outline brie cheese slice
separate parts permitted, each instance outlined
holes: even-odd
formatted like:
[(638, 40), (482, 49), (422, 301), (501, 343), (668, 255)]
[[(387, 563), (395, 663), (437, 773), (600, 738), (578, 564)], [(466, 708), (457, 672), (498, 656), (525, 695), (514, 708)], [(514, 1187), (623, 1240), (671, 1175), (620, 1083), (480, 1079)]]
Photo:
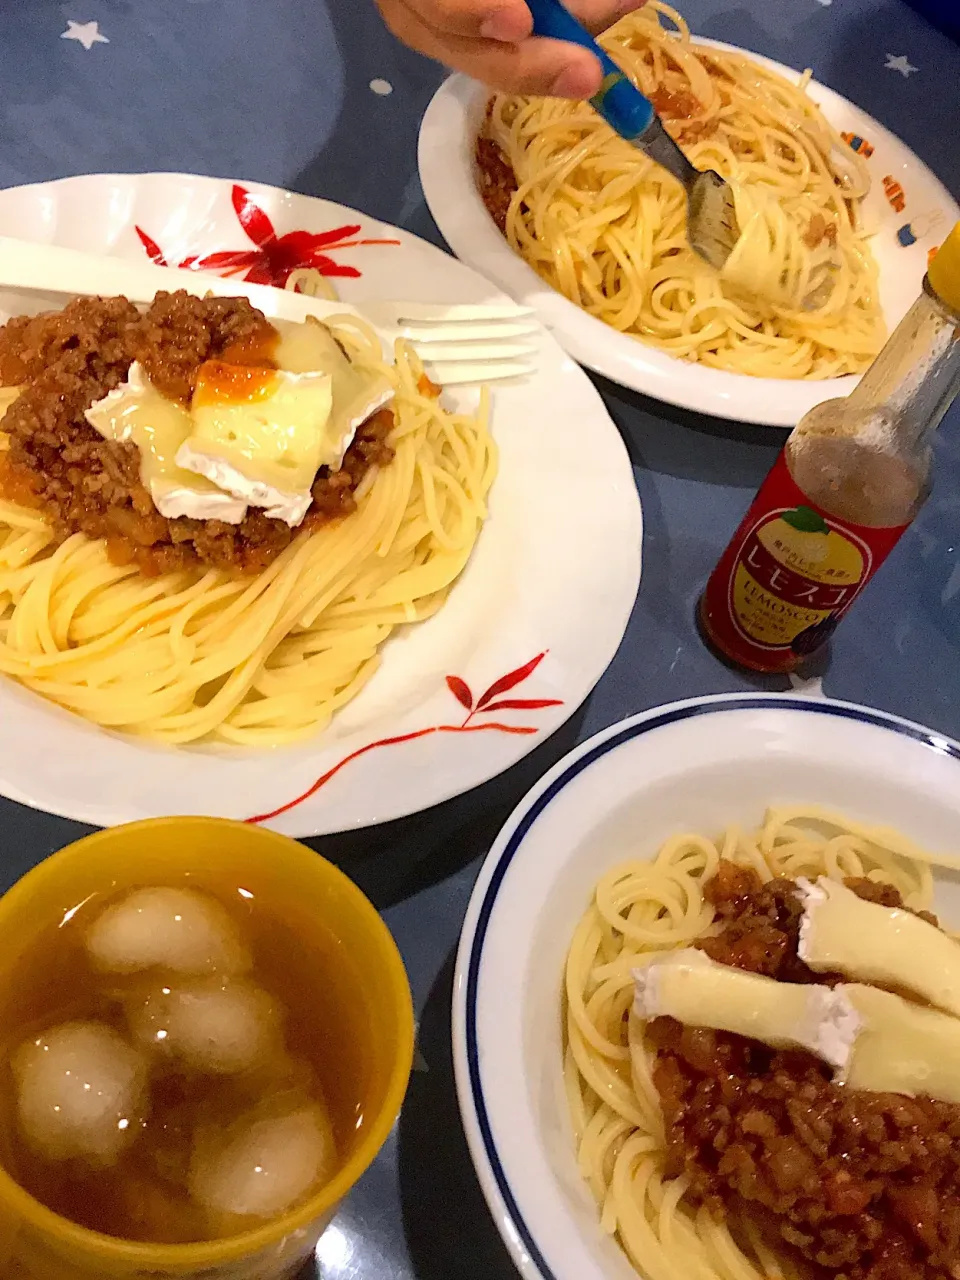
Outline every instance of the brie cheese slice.
[(839, 1000), (829, 988), (815, 985), (788, 984), (715, 962), (698, 949), (685, 949), (657, 956), (648, 966), (633, 971), (635, 986), (634, 1013), (643, 1020), (666, 1015), (688, 1025), (735, 1033), (777, 1048), (804, 1049), (838, 1068), (846, 1063), (859, 1021), (846, 1001)]
[(140, 364), (136, 361), (129, 368), (126, 382), (92, 405), (85, 413), (86, 420), (103, 438), (119, 443), (133, 443), (140, 452), (140, 478), (160, 513), (170, 519), (185, 516), (200, 520), (216, 519), (230, 524), (240, 524), (246, 512), (247, 502), (219, 488), (209, 480), (188, 472), (176, 463), (176, 454), (193, 429), (191, 415), (184, 406), (164, 396), (152, 385)]
[(331, 431), (332, 377), (324, 372), (292, 373), (209, 361), (199, 368), (191, 409), (193, 430), (177, 451), (177, 464), (188, 472), (199, 474), (248, 504), (266, 509), (266, 514), (294, 526), (302, 521), (312, 501), (312, 487), (319, 468), (341, 460), (347, 445)]
[(861, 1025), (848, 1060), (834, 1079), (849, 1088), (927, 1097), (960, 1104), (960, 1020), (942, 1012), (915, 1004), (889, 992), (861, 984), (848, 984), (836, 989), (857, 1012)]
[(358, 427), (393, 398), (393, 387), (385, 376), (357, 368), (347, 357), (330, 330), (320, 322), (308, 318), (304, 323), (276, 320), (272, 322), (281, 336), (275, 351), (275, 361), (281, 369), (296, 373), (324, 370), (330, 373), (332, 380), (332, 405), (329, 431), (332, 438), (340, 440), (343, 448), (338, 460), (327, 463), (333, 471), (340, 468), (344, 454), (352, 441)]
[(821, 876), (814, 885), (804, 879), (798, 882), (804, 905), (798, 952), (799, 958), (816, 972), (835, 972), (852, 979), (915, 993), (925, 1001), (960, 1017), (960, 945), (932, 924), (903, 909), (891, 909), (865, 901), (842, 884)]

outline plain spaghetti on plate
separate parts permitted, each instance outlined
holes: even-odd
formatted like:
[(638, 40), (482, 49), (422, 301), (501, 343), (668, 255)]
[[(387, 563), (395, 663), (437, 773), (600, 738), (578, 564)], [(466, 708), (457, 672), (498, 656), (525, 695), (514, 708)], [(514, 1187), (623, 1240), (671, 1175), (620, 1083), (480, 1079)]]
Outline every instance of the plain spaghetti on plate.
[(320, 730), (376, 670), (379, 649), (394, 629), (435, 613), (466, 563), (483, 522), (496, 464), (485, 393), (475, 416), (447, 412), (410, 346), (399, 344), (389, 364), (373, 331), (350, 315), (323, 324), (270, 324), (244, 300), (161, 293), (144, 315), (124, 299), (78, 299), (54, 315), (11, 321), (0, 334), (0, 673), (99, 725), (174, 744), (212, 738), (245, 745), (271, 745), (299, 740)]
[[(565, 1080), (581, 1170), (597, 1200), (602, 1220), (646, 1280), (802, 1280), (830, 1275), (855, 1280), (953, 1280), (960, 1267), (960, 1004), (960, 947), (942, 933), (928, 910), (933, 892), (929, 858), (894, 832), (868, 828), (811, 807), (769, 811), (759, 831), (728, 830), (717, 839), (690, 833), (671, 838), (652, 861), (632, 861), (605, 874), (573, 939), (565, 970)], [(822, 1021), (786, 1018), (783, 1009), (823, 1010)], [(945, 996), (937, 985), (948, 969), (955, 988)], [(927, 1062), (927, 1036), (944, 1050)]]
[[(647, 96), (692, 162), (700, 169), (712, 168), (733, 185), (742, 237), (722, 276), (703, 263), (686, 242), (686, 200), (677, 180), (612, 131), (587, 103), (503, 95), (493, 97), (478, 144), (479, 179), (485, 203), (513, 248), (549, 283), (592, 315), (673, 355), (730, 372), (766, 377), (817, 379), (862, 372), (881, 348), (885, 336), (874, 265), (860, 211), (870, 184), (864, 162), (847, 147), (806, 92), (807, 74), (795, 85), (740, 54), (693, 44), (681, 16), (658, 0), (651, 0), (642, 10), (621, 20), (601, 41)], [(661, 16), (676, 24), (676, 31), (663, 27)]]

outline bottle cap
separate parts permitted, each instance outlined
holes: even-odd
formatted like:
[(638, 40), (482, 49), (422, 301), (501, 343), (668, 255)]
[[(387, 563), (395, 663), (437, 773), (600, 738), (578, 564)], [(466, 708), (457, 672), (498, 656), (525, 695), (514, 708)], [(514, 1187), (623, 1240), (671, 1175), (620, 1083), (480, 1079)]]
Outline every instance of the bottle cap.
[(953, 310), (960, 311), (960, 223), (958, 223), (941, 246), (931, 262), (928, 271), (928, 278), (930, 286), (940, 299)]

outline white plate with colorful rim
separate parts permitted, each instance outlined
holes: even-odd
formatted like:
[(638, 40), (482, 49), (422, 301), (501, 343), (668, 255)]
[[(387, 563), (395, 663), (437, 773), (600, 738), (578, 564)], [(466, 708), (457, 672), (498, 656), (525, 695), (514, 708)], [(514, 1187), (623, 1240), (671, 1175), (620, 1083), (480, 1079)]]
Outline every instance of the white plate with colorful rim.
[[(599, 878), (626, 860), (651, 858), (668, 837), (687, 830), (711, 837), (731, 825), (755, 829), (769, 805), (819, 805), (875, 827), (892, 827), (931, 853), (955, 857), (960, 849), (960, 744), (908, 721), (852, 704), (779, 695), (733, 694), (699, 698), (660, 707), (609, 727), (575, 749), (540, 780), (512, 814), (484, 862), (467, 911), (456, 963), (453, 1004), (453, 1050), (458, 1098), (472, 1157), (491, 1212), (524, 1280), (644, 1280), (601, 1226), (596, 1203), (579, 1169), (563, 1081), (561, 994), (565, 956)], [(960, 928), (960, 875), (934, 868), (935, 904), (947, 928)]]
[[(540, 335), (534, 375), (494, 386), (492, 428), (501, 451), (501, 468), (490, 499), (490, 515), (467, 568), (439, 614), (390, 638), (378, 673), (323, 733), (303, 745), (264, 751), (199, 746), (173, 749), (109, 733), (53, 706), (9, 680), (0, 678), (0, 792), (13, 800), (94, 825), (108, 825), (157, 815), (200, 814), (258, 820), (294, 836), (310, 836), (362, 827), (407, 815), (469, 790), (511, 766), (562, 724), (585, 699), (619, 646), (640, 582), (642, 517), (631, 465), (615, 426), (586, 376), (546, 333)], [(330, 277), (344, 301), (362, 308), (364, 299), (468, 304), (504, 299), (501, 293), (472, 270), (424, 241), (337, 204), (254, 184), (173, 174), (84, 176), (0, 191), (0, 234), (133, 259), (149, 256), (173, 265), (192, 257), (208, 270), (228, 265), (246, 279), (281, 286), (293, 268), (314, 265)], [(449, 398), (454, 407), (473, 407), (478, 393), (470, 387)], [(9, 318), (11, 299), (0, 294), (0, 322)]]
[[(607, 326), (552, 289), (511, 249), (491, 219), (477, 190), (473, 147), (491, 91), (459, 73), (444, 81), (425, 113), (419, 137), (419, 169), (426, 201), (441, 232), (456, 255), (519, 301), (534, 308), (544, 324), (575, 359), (618, 384), (674, 405), (723, 418), (778, 427), (793, 427), (808, 410), (825, 399), (850, 393), (858, 379), (851, 377), (820, 381), (778, 380), (735, 374), (682, 361)], [(813, 81), (808, 90), (828, 119), (868, 161), (874, 181), (864, 209), (868, 225), (878, 228), (870, 243), (880, 268), (881, 301), (889, 330), (896, 325), (919, 293), (930, 255), (960, 216), (960, 209), (941, 182), (907, 146), (866, 113), (829, 88)], [(767, 58), (719, 42), (706, 40), (696, 42), (742, 54), (795, 82), (799, 73)]]

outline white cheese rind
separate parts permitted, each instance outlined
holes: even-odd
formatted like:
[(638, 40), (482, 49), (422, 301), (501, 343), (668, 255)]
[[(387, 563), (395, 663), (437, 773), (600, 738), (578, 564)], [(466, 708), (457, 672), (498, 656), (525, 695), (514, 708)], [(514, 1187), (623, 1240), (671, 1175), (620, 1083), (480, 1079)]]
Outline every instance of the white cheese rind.
[(928, 1097), (951, 1103), (960, 1103), (960, 1020), (938, 1010), (921, 1006), (885, 991), (861, 984), (846, 984), (837, 989), (856, 1011), (860, 1020), (860, 1029), (846, 1064), (834, 1078), (848, 1088)]
[(960, 945), (940, 930), (905, 909), (891, 909), (864, 901), (842, 884), (821, 876), (814, 886), (804, 880), (798, 883), (805, 905), (801, 926), (798, 955), (815, 972), (834, 972), (859, 981), (916, 993), (922, 1000), (960, 1017)]
[(667, 1015), (687, 1025), (735, 1033), (775, 1047), (805, 1049), (837, 1068), (845, 1065), (859, 1026), (859, 1018), (847, 1000), (826, 987), (785, 983), (714, 962), (701, 951), (686, 949), (657, 956), (647, 967), (634, 970), (635, 989), (634, 1014), (643, 1019)]
[(198, 475), (196, 485), (169, 483), (162, 481), (151, 481), (149, 488), (155, 505), (160, 514), (169, 519), (184, 517), (202, 521), (216, 520), (233, 525), (241, 524), (247, 510), (247, 502), (219, 489), (203, 485)]
[(202, 476), (246, 506), (265, 508), (265, 515), (282, 521), (295, 528), (302, 522), (312, 502), (312, 492), (285, 492), (261, 481), (251, 480), (225, 460), (196, 450), (188, 441), (178, 450), (177, 463), (187, 471)]

